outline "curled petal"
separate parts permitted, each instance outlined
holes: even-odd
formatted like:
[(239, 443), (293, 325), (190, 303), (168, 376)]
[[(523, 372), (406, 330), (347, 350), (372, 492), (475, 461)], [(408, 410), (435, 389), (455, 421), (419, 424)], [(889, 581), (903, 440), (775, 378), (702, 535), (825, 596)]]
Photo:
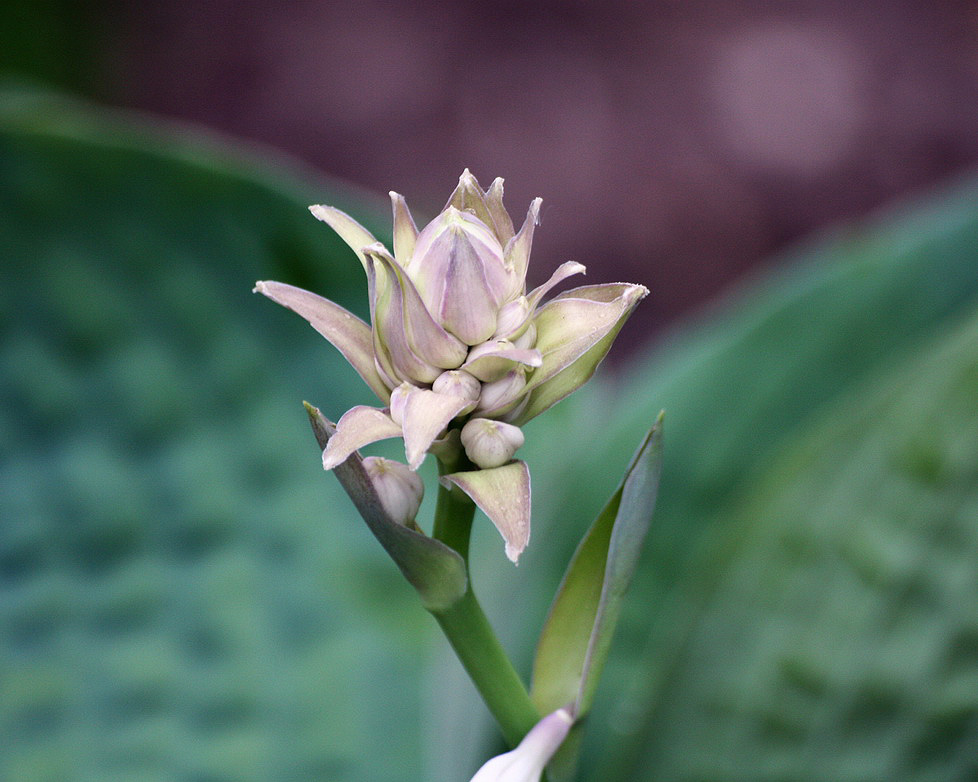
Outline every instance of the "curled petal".
[(441, 483), (447, 487), (455, 485), (471, 498), (493, 523), (504, 539), (506, 556), (515, 564), (528, 543), (530, 536), (530, 477), (527, 465), (521, 461), (515, 461), (505, 465), (489, 469), (454, 473), (440, 477)]
[(337, 348), (379, 398), (385, 403), (390, 399), (390, 388), (380, 375), (375, 364), (371, 330), (367, 324), (335, 303), (308, 291), (289, 285), (272, 281), (258, 281), (254, 290), (302, 316), (323, 336)]
[(520, 365), (532, 368), (541, 367), (543, 359), (539, 350), (518, 348), (503, 339), (478, 345), (470, 351), (468, 360), (462, 365), (462, 369), (484, 382), (491, 382), (499, 379)]
[(447, 396), (425, 389), (413, 387), (404, 387), (404, 396), (399, 405), (406, 455), (410, 469), (415, 470), (419, 468), (428, 450), (452, 420), (471, 404), (470, 400), (451, 396)]
[(539, 721), (514, 750), (491, 759), (483, 765), (470, 782), (538, 782), (545, 767), (566, 737), (575, 720), (566, 709), (559, 709)]
[(399, 306), (403, 317), (402, 328), (410, 349), (422, 362), (443, 369), (456, 369), (466, 358), (468, 347), (460, 340), (447, 332), (433, 319), (411, 279), (397, 263), (376, 244), (374, 248), (368, 248), (368, 254), (384, 267), (393, 290), (392, 294), (400, 297)]
[(393, 220), (393, 238), (394, 256), (400, 266), (404, 266), (411, 261), (419, 231), (416, 226), (403, 196), (391, 190), (389, 194), (392, 202)]
[(504, 258), (507, 266), (514, 271), (515, 275), (521, 282), (525, 282), (533, 235), (535, 226), (539, 224), (539, 213), (542, 202), (542, 198), (535, 198), (531, 203), (523, 225), (518, 233), (505, 245)]
[(362, 249), (379, 241), (370, 232), (351, 217), (338, 209), (325, 205), (313, 205), (308, 208), (314, 216), (331, 227), (355, 252), (366, 271), (366, 259)]
[(344, 462), (353, 453), (363, 446), (380, 440), (402, 436), (401, 428), (384, 411), (365, 406), (356, 406), (347, 411), (339, 420), (336, 426), (336, 433), (332, 436), (323, 452), (323, 469), (330, 470)]
[(531, 311), (534, 310), (542, 299), (551, 289), (564, 280), (573, 275), (586, 273), (586, 267), (578, 262), (568, 261), (559, 266), (555, 271), (549, 280), (529, 293), (527, 297)]
[(649, 292), (644, 286), (622, 283), (577, 288), (562, 294), (540, 309), (534, 319), (537, 330), (537, 347), (542, 353), (542, 365), (532, 374), (525, 391), (531, 394), (528, 405), (511, 422), (521, 425), (568, 395), (589, 379), (610, 348), (622, 325), (635, 306)]
[(514, 235), (514, 228), (510, 217), (503, 204), (503, 189), (504, 179), (497, 177), (486, 192), (485, 202), (493, 221), (490, 225), (494, 228), (502, 246), (505, 246)]
[(430, 384), (442, 371), (418, 355), (409, 343), (403, 291), (398, 274), (394, 269), (396, 265), (380, 244), (365, 248), (368, 260), (368, 279), (370, 283), (373, 309), (374, 344), (377, 355), (385, 355), (397, 377), (423, 384)]

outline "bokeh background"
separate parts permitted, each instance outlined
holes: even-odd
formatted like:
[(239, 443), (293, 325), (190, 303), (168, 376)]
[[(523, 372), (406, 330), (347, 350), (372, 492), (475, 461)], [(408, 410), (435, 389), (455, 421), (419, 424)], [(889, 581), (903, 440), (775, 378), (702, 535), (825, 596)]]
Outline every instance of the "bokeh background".
[(137, 3), (9, 0), (0, 7), (0, 684), (0, 778), (18, 782), (467, 779), (499, 742), (493, 725), (415, 599), (318, 461), (299, 401), (306, 398), (334, 416), (370, 398), (353, 372), (299, 319), (248, 292), (258, 277), (310, 287), (365, 315), (362, 273), (349, 251), (304, 210), (309, 202), (335, 203), (383, 237), (389, 232), (385, 191), (402, 191), (421, 215), (436, 213), (465, 165), (484, 182), (504, 175), (512, 213), (543, 195), (543, 223), (534, 244), (536, 282), (564, 259), (585, 262), (592, 282), (623, 278), (652, 288), (603, 371), (584, 389), (526, 428), (535, 502), (533, 544), (514, 571), (488, 523), (477, 525), (473, 569), (485, 604), (522, 672), (530, 671), (536, 634), (567, 559), (660, 407), (668, 410), (661, 500), (588, 733), (583, 780), (972, 780), (978, 776), (978, 191), (973, 169), (978, 153), (978, 8), (969, 2), (629, 3)]
[(789, 3), (558, 0), (554, 2), (401, 2), (397, 0), (299, 0), (285, 4), (235, 0), (154, 4), (52, 0), (9, 0), (0, 18), (7, 35), (0, 61), (100, 101), (188, 121), (287, 151), (319, 170), (383, 194), (394, 188), (431, 215), (440, 207), (451, 184), (466, 165), (485, 183), (503, 175), (514, 212), (543, 195), (542, 255), (554, 261), (583, 261), (596, 277), (642, 280), (652, 289), (652, 299), (638, 312), (632, 334), (647, 334), (736, 281), (747, 268), (826, 225), (862, 216), (904, 194), (919, 193), (978, 162), (978, 12), (972, 2), (853, 2), (810, 0)]

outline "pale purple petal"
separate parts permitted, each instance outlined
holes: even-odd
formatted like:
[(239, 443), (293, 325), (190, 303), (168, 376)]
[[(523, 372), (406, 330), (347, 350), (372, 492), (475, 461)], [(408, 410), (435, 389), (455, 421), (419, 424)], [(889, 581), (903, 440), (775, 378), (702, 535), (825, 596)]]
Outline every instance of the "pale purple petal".
[(486, 192), (485, 202), (493, 221), (491, 225), (499, 238), (501, 243), (504, 247), (514, 235), (515, 231), (510, 217), (503, 204), (503, 188), (504, 180), (497, 177)]
[(471, 405), (470, 400), (440, 394), (426, 389), (416, 388), (406, 388), (400, 412), (406, 455), (409, 467), (414, 471), (419, 468), (433, 442), (438, 439), (449, 423), (467, 407)]
[(323, 336), (337, 348), (379, 398), (385, 403), (389, 400), (390, 389), (376, 369), (371, 330), (367, 324), (335, 303), (308, 291), (287, 284), (271, 281), (258, 281), (254, 290), (302, 316)]
[(460, 176), (459, 183), (446, 204), (446, 208), (452, 206), (461, 211), (469, 211), (488, 227), (493, 228), (494, 222), (486, 201), (485, 194), (475, 177), (471, 173), (467, 167)]
[(542, 198), (535, 198), (531, 203), (524, 223), (519, 232), (505, 245), (504, 258), (508, 267), (512, 269), (520, 280), (525, 280), (535, 226), (539, 223), (539, 213), (542, 202)]
[(375, 352), (386, 357), (397, 377), (420, 384), (430, 384), (443, 370), (434, 366), (418, 356), (409, 344), (405, 318), (403, 290), (397, 273), (394, 269), (395, 263), (380, 244), (366, 248), (368, 267), (368, 279), (370, 283), (373, 308), (372, 316), (375, 339)]
[(443, 476), (440, 480), (445, 485), (454, 484), (470, 497), (492, 522), (504, 539), (506, 556), (515, 564), (528, 543), (530, 536), (530, 517), (531, 497), (529, 469), (523, 461), (515, 461), (504, 466), (489, 469), (454, 473)]
[(365, 406), (356, 406), (347, 411), (339, 420), (336, 426), (336, 434), (332, 436), (323, 452), (323, 468), (329, 470), (344, 462), (353, 453), (363, 446), (381, 440), (402, 436), (401, 427), (394, 422), (387, 413), (381, 410)]
[(393, 220), (393, 240), (394, 256), (400, 266), (404, 266), (411, 261), (419, 231), (416, 226), (403, 196), (391, 190), (389, 194), (392, 202)]
[(390, 279), (400, 292), (403, 317), (403, 331), (411, 350), (421, 361), (442, 369), (456, 369), (465, 359), (469, 348), (459, 339), (445, 331), (431, 316), (410, 278), (402, 268), (387, 254), (370, 250), (370, 254), (379, 262), (384, 265)]
[(491, 759), (483, 765), (470, 782), (538, 782), (547, 764), (565, 739), (574, 721), (572, 715), (565, 709), (559, 709), (539, 721), (514, 750)]
[(473, 349), (470, 353), (470, 358), (463, 364), (461, 368), (484, 382), (491, 382), (499, 379), (520, 365), (532, 368), (540, 367), (543, 362), (542, 354), (539, 350), (518, 348), (505, 341), (498, 341), (498, 343), (485, 343)]
[(527, 295), (529, 306), (531, 311), (535, 309), (544, 296), (554, 287), (561, 282), (573, 275), (586, 273), (586, 267), (578, 262), (568, 261), (559, 266), (547, 282), (536, 288)]
[(366, 271), (366, 260), (363, 252), (363, 248), (378, 241), (368, 230), (347, 214), (334, 207), (323, 205), (313, 205), (308, 208), (314, 216), (331, 227), (355, 252)]

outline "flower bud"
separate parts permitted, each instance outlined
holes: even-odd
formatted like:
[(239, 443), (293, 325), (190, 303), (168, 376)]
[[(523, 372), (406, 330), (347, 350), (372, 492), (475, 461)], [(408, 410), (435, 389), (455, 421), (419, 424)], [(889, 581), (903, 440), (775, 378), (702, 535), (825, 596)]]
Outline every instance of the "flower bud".
[(500, 309), (497, 321), (497, 328), (494, 338), (499, 339), (506, 339), (513, 340), (515, 336), (523, 333), (532, 310), (528, 300), (524, 295), (507, 303)]
[(575, 719), (567, 709), (559, 709), (545, 717), (527, 734), (516, 749), (491, 759), (482, 766), (470, 782), (539, 782), (546, 766), (565, 739)]
[(438, 394), (470, 400), (472, 405), (463, 409), (459, 415), (467, 414), (474, 409), (482, 391), (482, 384), (473, 376), (467, 372), (459, 370), (451, 370), (443, 373), (435, 380), (431, 389)]
[(482, 386), (482, 392), (477, 406), (475, 410), (479, 414), (508, 412), (509, 406), (518, 401), (523, 395), (523, 390), (526, 385), (525, 372), (521, 369), (516, 369), (509, 372), (500, 379)]
[(524, 435), (518, 427), (499, 421), (482, 418), (476, 418), (468, 421), (462, 429), (460, 435), (462, 444), (469, 459), (480, 468), (487, 469), (501, 466), (511, 460), (515, 452), (524, 444)]
[(476, 216), (449, 206), (419, 234), (411, 261), (406, 268), (429, 312), (445, 329), (467, 344), (474, 345), (489, 339), (496, 331), (498, 310), (507, 300), (515, 286), (515, 273), (504, 261), (503, 250), (495, 233)]
[(542, 362), (542, 354), (534, 349), (520, 349), (506, 339), (488, 341), (472, 347), (462, 368), (484, 383), (490, 383), (500, 379), (508, 372), (521, 367), (539, 367)]
[(415, 387), (408, 383), (403, 383), (391, 391), (389, 408), (390, 412), (390, 416), (397, 425), (403, 425), (403, 417), (407, 399), (410, 393)]
[(372, 456), (363, 459), (363, 466), (368, 475), (384, 509), (393, 521), (399, 524), (407, 524), (413, 521), (420, 507), (424, 491), (422, 479), (406, 465), (396, 461)]

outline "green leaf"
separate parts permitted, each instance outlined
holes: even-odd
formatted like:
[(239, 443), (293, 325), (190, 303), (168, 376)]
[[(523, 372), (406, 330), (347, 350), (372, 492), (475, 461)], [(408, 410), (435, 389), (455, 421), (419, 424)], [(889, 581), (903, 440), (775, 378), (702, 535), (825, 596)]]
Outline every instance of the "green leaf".
[[(465, 563), (459, 554), (441, 542), (430, 537), (419, 531), (393, 521), (385, 512), (357, 453), (353, 453), (333, 470), (345, 490), (369, 528), (419, 594), (423, 605), (428, 611), (440, 611), (450, 608), (465, 594), (468, 582)], [(325, 449), (330, 438), (336, 431), (335, 425), (324, 417), (319, 409), (306, 403), (305, 407), (320, 449)]]
[(621, 484), (584, 537), (568, 567), (540, 636), (534, 665), (531, 697), (540, 713), (548, 713), (566, 706), (578, 721), (549, 767), (548, 780), (573, 780), (583, 727), (581, 721), (589, 710), (613, 639), (623, 600), (632, 579), (654, 510), (662, 461), (662, 413), (632, 459)]
[(581, 719), (588, 712), (614, 634), (623, 599), (633, 576), (654, 509), (662, 463), (662, 413), (634, 456), (620, 485), (581, 542), (565, 574), (540, 637), (534, 667), (532, 697), (540, 713), (549, 713), (561, 707), (569, 707), (576, 718)]
[(876, 382), (830, 409), (797, 441), (781, 451), (743, 501), (727, 509), (725, 528), (696, 556), (680, 595), (688, 618), (674, 631), (675, 644), (623, 698), (630, 723), (618, 742), (618, 762), (604, 752), (593, 778), (617, 782), (666, 779), (739, 780), (947, 780), (974, 779), (978, 724), (978, 578), (978, 312), (973, 307), (969, 317), (942, 337), (924, 343)]
[(248, 292), (256, 279), (274, 277), (321, 293), (363, 316), (367, 307), (363, 273), (354, 253), (305, 207), (319, 201), (337, 204), (381, 236), (389, 228), (388, 205), (264, 152), (259, 156), (232, 141), (48, 95), (0, 90), (0, 247), (5, 280), (0, 289), (0, 755), (0, 780), (102, 782), (179, 780), (413, 782), (423, 777), (418, 714), (424, 706), (417, 686), (432, 639), (430, 618), (367, 530), (337, 482), (325, 479), (299, 401), (320, 398), (337, 414), (374, 396), (340, 354), (295, 315)]

